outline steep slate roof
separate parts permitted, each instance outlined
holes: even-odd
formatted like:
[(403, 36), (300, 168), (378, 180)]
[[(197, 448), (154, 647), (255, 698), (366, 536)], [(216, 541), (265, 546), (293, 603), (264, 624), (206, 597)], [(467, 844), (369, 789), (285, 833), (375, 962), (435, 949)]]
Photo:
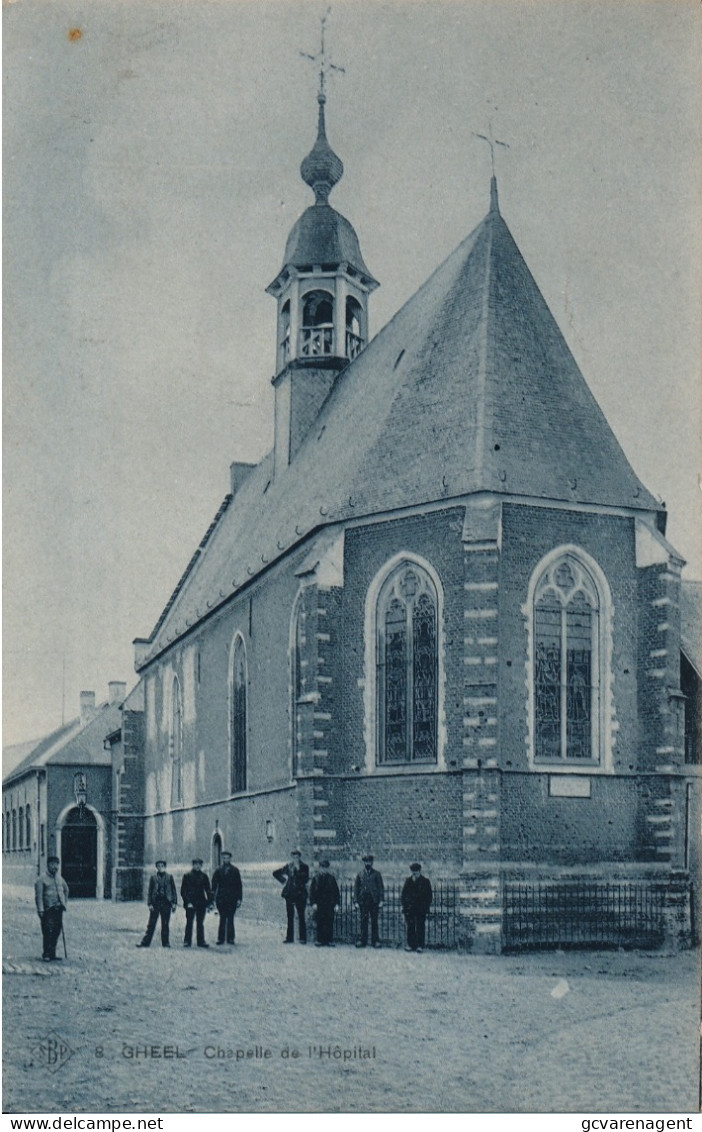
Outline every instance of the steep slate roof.
[(498, 209), (494, 184), (490, 212), (357, 358), (343, 370), (291, 465), (273, 476), (272, 453), (250, 474), (215, 528), (153, 636), (144, 663), (317, 527), (374, 513), (458, 497), (480, 491), (656, 511), (662, 507), (637, 478), (577, 366)]
[(702, 679), (702, 582), (693, 580), (683, 580), (681, 587), (681, 649), (698, 674)]
[(78, 718), (67, 723), (37, 742), (21, 762), (3, 778), (3, 786), (31, 771), (53, 765), (110, 766), (111, 754), (103, 749), (103, 741), (107, 734), (119, 727), (121, 723), (121, 712), (119, 706), (103, 703), (97, 707), (93, 718), (84, 723)]

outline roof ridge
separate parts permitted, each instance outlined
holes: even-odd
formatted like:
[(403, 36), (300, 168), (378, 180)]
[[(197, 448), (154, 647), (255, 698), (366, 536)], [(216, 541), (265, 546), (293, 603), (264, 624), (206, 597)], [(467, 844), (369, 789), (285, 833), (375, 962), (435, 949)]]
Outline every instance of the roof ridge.
[(218, 509), (205, 534), (198, 545), (187, 564), (168, 600), (150, 635), (147, 639), (148, 643), (152, 643), (179, 595), (193, 571), (205, 548), (209, 542), (222, 516), (228, 508), (233, 498), (232, 494), (228, 493), (224, 498)]

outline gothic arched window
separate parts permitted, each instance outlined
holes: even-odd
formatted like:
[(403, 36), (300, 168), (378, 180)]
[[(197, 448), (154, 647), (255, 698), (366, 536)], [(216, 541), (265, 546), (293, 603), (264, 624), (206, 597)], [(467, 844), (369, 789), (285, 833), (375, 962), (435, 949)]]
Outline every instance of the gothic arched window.
[(25, 833), (26, 839), (25, 843), (27, 848), (31, 848), (32, 840), (32, 833), (31, 818), (30, 805), (27, 805), (25, 813), (25, 823), (26, 831)]
[(183, 801), (183, 711), (181, 690), (178, 678), (174, 677), (172, 685), (171, 704), (171, 723), (169, 740), (171, 763), (171, 806), (180, 805)]
[(232, 794), (245, 791), (247, 787), (247, 667), (245, 645), (241, 636), (237, 635), (232, 654), (230, 681), (230, 789)]
[(17, 847), (17, 814), (15, 808), (12, 811), (12, 848), (14, 851)]
[(24, 810), (22, 806), (20, 806), (18, 812), (18, 848), (22, 850), (24, 842)]
[(304, 295), (300, 350), (300, 354), (305, 357), (333, 354), (333, 335), (334, 301), (332, 294), (323, 290), (314, 290)]
[(212, 838), (211, 847), (211, 874), (222, 865), (222, 838), (219, 832), (215, 832)]
[(604, 652), (602, 645), (602, 612), (603, 595), (592, 571), (572, 552), (557, 556), (539, 575), (533, 588), (532, 610), (533, 640), (532, 653), (533, 753), (534, 763), (591, 763), (600, 761), (602, 667)]
[(436, 763), (438, 758), (438, 601), (436, 588), (429, 574), (413, 561), (403, 561), (388, 575), (379, 592), (376, 610), (376, 636), (377, 758), (379, 764), (414, 762)]

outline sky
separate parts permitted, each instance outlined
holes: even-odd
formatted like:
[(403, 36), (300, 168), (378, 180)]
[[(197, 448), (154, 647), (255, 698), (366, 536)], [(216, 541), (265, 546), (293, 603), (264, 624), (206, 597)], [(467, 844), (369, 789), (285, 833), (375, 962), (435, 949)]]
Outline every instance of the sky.
[[(3, 744), (40, 737), (76, 714), (81, 689), (105, 699), (110, 679), (135, 684), (132, 639), (148, 635), (226, 493), (231, 461), (258, 461), (272, 445), (275, 302), (264, 290), (280, 269), (287, 233), (313, 197), (298, 171), (316, 133), (316, 70), (300, 53), (316, 53), (326, 3), (309, 0), (13, 0), (4, 6), (4, 389)], [(489, 204), (490, 153), (475, 135), (489, 128), (510, 147), (497, 150), (501, 211), (596, 398), (639, 477), (669, 507), (668, 537), (687, 561), (686, 576), (702, 578), (700, 352), (701, 24), (697, 0), (335, 0), (328, 18), (327, 43), (332, 61), (345, 68), (328, 79), (327, 133), (346, 170), (330, 201), (357, 229), (365, 262), (382, 286), (371, 298), (371, 332), (375, 333), (484, 216)]]

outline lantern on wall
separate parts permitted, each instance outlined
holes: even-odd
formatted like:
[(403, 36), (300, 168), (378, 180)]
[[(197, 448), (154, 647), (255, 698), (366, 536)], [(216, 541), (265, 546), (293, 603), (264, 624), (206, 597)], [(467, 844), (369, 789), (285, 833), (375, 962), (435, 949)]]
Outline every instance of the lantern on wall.
[(83, 772), (75, 772), (73, 783), (73, 790), (76, 803), (82, 816), (87, 800), (87, 775)]

